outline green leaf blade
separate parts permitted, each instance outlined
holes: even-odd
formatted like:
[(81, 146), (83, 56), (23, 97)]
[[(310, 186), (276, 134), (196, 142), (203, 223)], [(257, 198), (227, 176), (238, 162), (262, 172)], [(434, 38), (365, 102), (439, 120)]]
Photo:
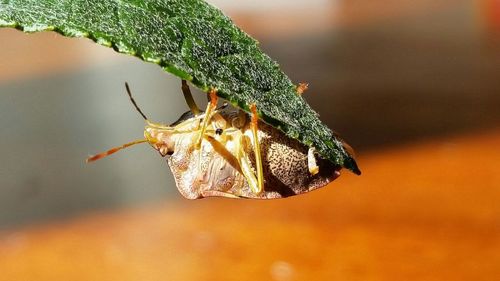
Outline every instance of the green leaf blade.
[(248, 111), (251, 104), (255, 103), (261, 119), (308, 146), (314, 146), (321, 155), (335, 164), (349, 169), (358, 174), (360, 173), (355, 161), (345, 148), (341, 140), (326, 127), (301, 96), (296, 93), (296, 87), (281, 70), (278, 64), (261, 51), (256, 41), (233, 24), (221, 11), (201, 0), (155, 0), (151, 1), (129, 0), (103, 0), (99, 1), (85, 0), (0, 0), (0, 27), (14, 27), (26, 32), (55, 31), (69, 37), (87, 37), (102, 45), (114, 48), (116, 51), (136, 56), (146, 61), (155, 63), (182, 79), (189, 80), (192, 84), (205, 91), (213, 87), (218, 89), (218, 95), (226, 99), (234, 105)]

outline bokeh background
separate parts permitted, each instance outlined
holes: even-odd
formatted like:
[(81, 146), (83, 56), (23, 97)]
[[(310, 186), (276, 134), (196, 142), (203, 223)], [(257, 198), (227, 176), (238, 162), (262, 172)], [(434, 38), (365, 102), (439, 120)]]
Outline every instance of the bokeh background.
[[(246, 1), (212, 0), (242, 28), (260, 41), (263, 49), (278, 62), (294, 81), (311, 83), (305, 97), (326, 124), (345, 138), (356, 150), (363, 174), (360, 178), (346, 172), (339, 180), (312, 194), (271, 202), (243, 200), (213, 199), (186, 201), (177, 191), (165, 160), (146, 145), (139, 145), (90, 165), (83, 161), (89, 155), (141, 137), (144, 123), (125, 95), (124, 82), (129, 82), (138, 103), (151, 120), (169, 123), (187, 110), (180, 89), (180, 81), (153, 65), (112, 51), (85, 39), (68, 39), (53, 33), (26, 34), (10, 29), (0, 30), (0, 272), (0, 280), (396, 280), (500, 280), (500, 173), (496, 167), (500, 162), (500, 0), (382, 0)], [(197, 91), (198, 104), (204, 104), (205, 96)]]

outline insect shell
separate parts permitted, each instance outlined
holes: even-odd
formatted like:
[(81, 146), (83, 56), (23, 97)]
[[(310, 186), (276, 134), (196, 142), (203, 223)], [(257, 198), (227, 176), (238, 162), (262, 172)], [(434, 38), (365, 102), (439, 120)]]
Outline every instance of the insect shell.
[(167, 157), (167, 161), (174, 176), (177, 187), (181, 194), (188, 199), (195, 199), (213, 196), (264, 199), (280, 198), (305, 193), (324, 186), (339, 176), (339, 168), (313, 154), (316, 159), (319, 172), (314, 175), (309, 171), (308, 158), (309, 148), (295, 140), (287, 137), (280, 131), (261, 122), (258, 128), (258, 138), (262, 156), (264, 187), (262, 191), (258, 193), (253, 190), (249, 182), (257, 179), (249, 179), (245, 169), (251, 175), (256, 173), (256, 161), (253, 154), (254, 142), (249, 122), (250, 118), (246, 113), (227, 110), (223, 110), (216, 113), (209, 123), (199, 149), (195, 148), (200, 132), (200, 125), (203, 115), (181, 120), (167, 127), (150, 123), (145, 127), (145, 136), (148, 141), (162, 156)]
[(140, 110), (130, 95), (132, 101), (146, 121), (144, 133), (145, 139), (129, 143), (89, 158), (88, 162), (102, 158), (119, 150), (138, 143), (148, 142), (161, 156), (166, 158), (180, 193), (187, 199), (197, 199), (207, 197), (219, 197), (265, 199), (282, 198), (305, 193), (324, 186), (339, 176), (341, 167), (321, 158), (314, 150), (285, 135), (280, 131), (262, 122), (257, 125), (257, 119), (242, 111), (225, 107), (210, 111), (208, 106), (206, 112), (200, 111), (195, 114), (191, 111), (185, 113), (174, 123), (169, 126), (150, 122)]

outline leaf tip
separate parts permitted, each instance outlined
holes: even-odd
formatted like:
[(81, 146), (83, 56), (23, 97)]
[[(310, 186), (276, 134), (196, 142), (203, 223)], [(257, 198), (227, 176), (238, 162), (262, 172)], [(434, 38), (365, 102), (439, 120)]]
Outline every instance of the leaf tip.
[(361, 175), (362, 173), (358, 166), (356, 162), (353, 157), (348, 156), (350, 157), (345, 158), (344, 161), (343, 166), (348, 169), (352, 171), (353, 173), (357, 175)]

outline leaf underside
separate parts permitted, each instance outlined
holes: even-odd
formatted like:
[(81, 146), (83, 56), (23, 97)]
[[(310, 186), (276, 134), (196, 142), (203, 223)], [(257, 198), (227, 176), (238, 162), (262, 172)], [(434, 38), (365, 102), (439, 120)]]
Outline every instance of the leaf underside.
[(218, 96), (227, 100), (232, 104), (248, 112), (251, 104), (255, 103), (261, 119), (308, 146), (313, 146), (325, 158), (335, 164), (349, 169), (358, 174), (360, 173), (353, 158), (346, 150), (340, 139), (320, 121), (317, 115), (296, 91), (296, 87), (280, 69), (279, 65), (260, 50), (258, 42), (235, 26), (229, 18), (216, 8), (201, 0), (73, 0), (0, 0), (0, 27), (13, 27), (27, 32), (54, 31), (69, 37), (86, 37), (104, 46), (111, 47), (118, 52), (136, 56), (146, 61), (158, 64), (166, 71), (188, 81), (205, 92), (216, 87)]

